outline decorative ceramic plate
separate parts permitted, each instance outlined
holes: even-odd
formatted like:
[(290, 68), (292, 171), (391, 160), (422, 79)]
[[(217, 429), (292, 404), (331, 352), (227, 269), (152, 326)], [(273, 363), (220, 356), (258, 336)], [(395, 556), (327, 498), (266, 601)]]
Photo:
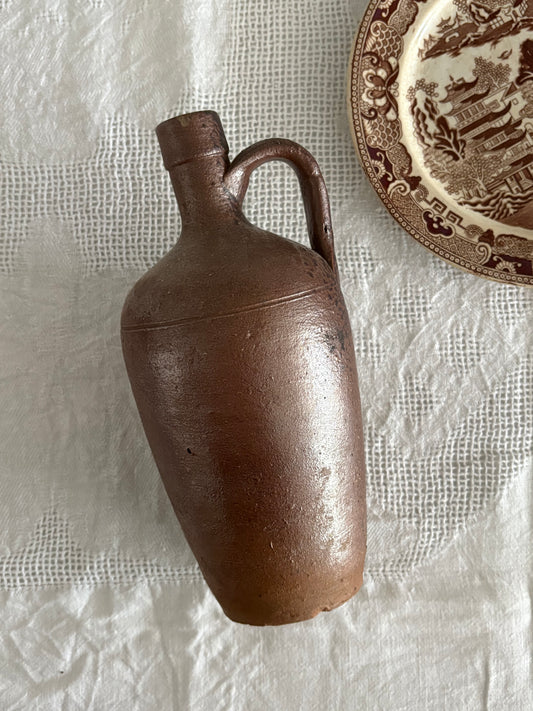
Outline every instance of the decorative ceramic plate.
[(349, 102), (354, 141), (367, 175), (389, 211), (411, 235), (442, 258), (466, 270), (503, 282), (533, 285), (533, 0), (371, 0), (356, 38), (350, 66)]

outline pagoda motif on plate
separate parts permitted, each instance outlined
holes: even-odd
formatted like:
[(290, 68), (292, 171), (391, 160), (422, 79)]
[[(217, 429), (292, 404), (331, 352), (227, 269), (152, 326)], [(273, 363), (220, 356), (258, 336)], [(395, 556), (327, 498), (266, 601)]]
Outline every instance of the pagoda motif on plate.
[(484, 90), (479, 89), (479, 77), (472, 82), (456, 81), (446, 86), (447, 94), (444, 101), (452, 103), (452, 110), (447, 114), (455, 119), (460, 135), (467, 140), (472, 140), (472, 150), (479, 155), (485, 155), (502, 152), (503, 165), (496, 178), (489, 182), (486, 187), (488, 192), (503, 189), (513, 194), (517, 194), (533, 188), (533, 175), (530, 168), (533, 163), (533, 140), (530, 133), (523, 127), (523, 121), (520, 117), (515, 119), (512, 113), (512, 104), (517, 104), (519, 100), (515, 97), (519, 90), (515, 82), (508, 87), (501, 88), (494, 85)]
[(460, 204), (507, 225), (528, 227), (532, 223), (533, 175), (533, 100), (533, 79), (533, 41), (526, 39), (521, 48), (520, 70), (517, 76), (511, 78), (511, 67), (504, 62), (495, 63), (481, 56), (475, 57), (474, 78), (452, 78), (444, 87), (444, 97), (437, 102), (436, 82), (432, 83), (430, 96), (426, 88), (421, 97), (414, 87), (410, 87), (408, 94), (411, 104), (415, 133), (431, 176), (442, 182)]
[(437, 25), (435, 34), (431, 34), (425, 38), (419, 52), (421, 58), (435, 57), (442, 54), (458, 56), (461, 49), (471, 46), (481, 46), (489, 43), (493, 48), (504, 38), (520, 33), (523, 29), (530, 29), (533, 17), (533, 0), (514, 0), (507, 2), (500, 0), (453, 0), (453, 8), (450, 8), (450, 17), (442, 18)]

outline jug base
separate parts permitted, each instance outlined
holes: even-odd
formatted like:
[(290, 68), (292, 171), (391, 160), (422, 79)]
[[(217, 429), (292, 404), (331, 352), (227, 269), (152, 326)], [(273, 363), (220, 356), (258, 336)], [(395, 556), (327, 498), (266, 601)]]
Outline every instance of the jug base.
[(278, 626), (311, 620), (323, 612), (329, 612), (341, 606), (355, 596), (362, 586), (362, 575), (360, 579), (352, 591), (333, 601), (328, 602), (321, 605), (313, 605), (306, 608), (302, 607), (297, 610), (291, 611), (287, 609), (283, 610), (272, 610), (269, 614), (265, 614), (264, 610), (251, 611), (243, 612), (243, 610), (222, 608), (225, 615), (232, 621), (241, 624), (252, 626)]

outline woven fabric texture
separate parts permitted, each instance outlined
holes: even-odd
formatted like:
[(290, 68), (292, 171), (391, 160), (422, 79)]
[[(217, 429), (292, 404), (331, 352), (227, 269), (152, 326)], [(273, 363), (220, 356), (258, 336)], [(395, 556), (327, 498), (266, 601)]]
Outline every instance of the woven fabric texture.
[[(284, 136), (303, 143), (320, 161), (331, 196), (339, 262), (352, 319), (365, 414), (370, 508), (378, 525), (397, 526), (397, 543), (387, 551), (374, 550), (370, 516), (369, 574), (402, 574), (442, 548), (469, 520), (491, 505), (531, 452), (531, 353), (532, 292), (480, 281), (463, 274), (425, 252), (402, 232), (372, 195), (351, 146), (344, 94), (347, 59), (359, 8), (340, 3), (326, 11), (321, 2), (275, 3), (267, 12), (261, 4), (228, 2), (218, 6), (160, 3), (157, 21), (142, 3), (111, 8), (101, 2), (74, 9), (61, 2), (43, 18), (11, 2), (4, 7), (3, 36), (21, 64), (18, 74), (4, 67), (2, 94), (9, 97), (1, 139), (0, 185), (3, 202), (0, 229), (0, 287), (4, 302), (2, 385), (6, 411), (2, 426), (6, 465), (4, 511), (22, 510), (20, 520), (7, 534), (6, 544), (20, 543), (51, 510), (71, 522), (83, 542), (97, 543), (101, 552), (119, 540), (142, 561), (155, 555), (162, 534), (171, 550), (175, 528), (138, 424), (122, 366), (117, 326), (122, 298), (137, 276), (163, 255), (179, 235), (179, 214), (158, 151), (153, 125), (173, 114), (214, 107), (222, 117), (233, 153), (266, 136)], [(272, 163), (254, 173), (244, 209), (252, 221), (291, 239), (307, 240), (297, 180), (288, 167)], [(105, 64), (116, 27), (120, 28), (119, 56), (130, 39), (140, 59), (121, 69), (118, 57)], [(134, 489), (140, 479), (148, 479), (165, 524), (154, 537), (153, 503)], [(17, 31), (25, 26), (42, 48), (25, 57)], [(34, 482), (31, 506), (22, 487), (8, 486), (11, 480)], [(189, 52), (171, 41), (178, 36), (190, 43)], [(39, 575), (29, 567), (28, 577), (38, 585)], [(181, 564), (174, 551), (165, 563)], [(100, 520), (94, 541), (94, 511)], [(46, 64), (56, 42), (52, 65)], [(96, 89), (106, 86), (105, 99)]]
[[(233, 155), (254, 141), (273, 136), (296, 140), (312, 152), (322, 168), (330, 195), (339, 267), (354, 334), (365, 426), (369, 514), (367, 582), (376, 598), (375, 608), (362, 603), (362, 629), (370, 635), (369, 615), (397, 608), (399, 591), (413, 595), (408, 581), (420, 579), (428, 596), (427, 568), (436, 569), (500, 510), (499, 520), (511, 520), (504, 504), (531, 471), (533, 388), (533, 290), (491, 283), (457, 270), (423, 249), (392, 220), (370, 188), (353, 150), (345, 103), (346, 73), (352, 41), (364, 0), (244, 2), (237, 0), (88, 0), (50, 0), (45, 9), (7, 0), (0, 1), (2, 121), (0, 125), (0, 469), (0, 514), (4, 523), (0, 544), (0, 586), (10, 610), (45, 603), (53, 612), (54, 589), (67, 609), (69, 591), (93, 591), (97, 598), (106, 585), (115, 590), (112, 603), (134, 615), (137, 596), (143, 620), (164, 609), (178, 610), (182, 644), (192, 653), (185, 630), (203, 624), (204, 584), (170, 506), (144, 438), (122, 362), (119, 333), (120, 308), (130, 285), (169, 249), (179, 235), (180, 218), (152, 128), (174, 114), (204, 109), (219, 111)], [(307, 241), (303, 208), (295, 175), (283, 164), (269, 164), (254, 172), (244, 207), (249, 220), (296, 241)], [(493, 708), (489, 705), (454, 706), (460, 697), (431, 696), (429, 675), (416, 706), (407, 689), (398, 707), (380, 686), (367, 696), (368, 708)], [(87, 705), (84, 687), (64, 708), (121, 708), (119, 695)], [(524, 669), (513, 681), (493, 688), (498, 702), (505, 688), (521, 709)], [(243, 707), (230, 692), (210, 708), (282, 708), (257, 699)], [(343, 635), (358, 634), (354, 620), (337, 630), (348, 657), (361, 653)], [(181, 685), (200, 673), (174, 659)], [(208, 697), (190, 687), (190, 708), (208, 708)], [(50, 669), (42, 667), (33, 675), (36, 694), (41, 692)], [(3, 708), (24, 708), (24, 695), (5, 695)], [(132, 592), (135, 583), (167, 592), (154, 594), (151, 613), (148, 593)], [(515, 651), (523, 649), (523, 618), (517, 613)], [(168, 708), (155, 692), (142, 708)], [(370, 656), (386, 676), (387, 664), (374, 648)], [(341, 692), (336, 708), (351, 708), (348, 693)], [(353, 659), (353, 684), (363, 672), (360, 660)], [(18, 637), (7, 620), (2, 633), (13, 642)], [(231, 672), (220, 668), (214, 675), (230, 684)], [(403, 653), (395, 634), (391, 661)], [(299, 706), (291, 695), (291, 708), (327, 708), (319, 704)], [(173, 585), (182, 607), (169, 605)], [(124, 630), (109, 610), (111, 630)], [(51, 632), (35, 620), (35, 635)], [(221, 654), (229, 642), (225, 631), (220, 639)], [(474, 676), (464, 686), (478, 691)], [(184, 594), (182, 585), (193, 585), (196, 592)], [(402, 618), (404, 631), (416, 616)], [(222, 619), (210, 608), (207, 620)], [(334, 649), (335, 625), (327, 641)]]

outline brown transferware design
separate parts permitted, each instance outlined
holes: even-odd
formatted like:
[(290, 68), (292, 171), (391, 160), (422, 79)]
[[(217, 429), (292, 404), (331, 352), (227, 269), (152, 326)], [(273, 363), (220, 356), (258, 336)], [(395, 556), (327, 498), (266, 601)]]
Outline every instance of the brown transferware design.
[(421, 243), (445, 259), (466, 270), (500, 281), (533, 286), (533, 39), (533, 0), (451, 0), (447, 3), (427, 3), (423, 0), (371, 0), (355, 42), (350, 68), (349, 107), (355, 144), (366, 172), (382, 201), (401, 225)]
[[(164, 121), (157, 129), (165, 166), (169, 170), (182, 217), (182, 233), (175, 247), (132, 287), (122, 313), (122, 344), (129, 377), (147, 437), (173, 507), (206, 580), (227, 615), (235, 621), (259, 625), (295, 622), (339, 606), (361, 587), (366, 538), (364, 461), (358, 385), (350, 324), (339, 285), (327, 195), (319, 167), (307, 151), (290, 141), (271, 139), (246, 149), (230, 165), (227, 145), (217, 113), (198, 112)], [(286, 161), (296, 170), (302, 188), (312, 249), (262, 230), (247, 221), (241, 210), (251, 170), (272, 158)]]

